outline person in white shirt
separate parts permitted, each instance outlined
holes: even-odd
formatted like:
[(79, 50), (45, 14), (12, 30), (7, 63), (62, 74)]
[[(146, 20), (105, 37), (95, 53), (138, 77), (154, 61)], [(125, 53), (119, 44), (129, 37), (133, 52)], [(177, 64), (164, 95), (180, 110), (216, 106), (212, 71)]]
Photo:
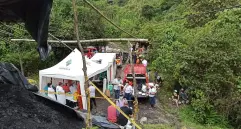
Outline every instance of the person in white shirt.
[(120, 93), (120, 88), (123, 87), (122, 83), (123, 85), (123, 80), (122, 82), (121, 77), (117, 77), (119, 78), (115, 78), (112, 83), (114, 86), (115, 99), (119, 99)]
[(57, 101), (65, 105), (66, 103), (66, 98), (65, 93), (62, 87), (63, 83), (61, 82), (58, 83), (60, 84), (56, 87)]
[(148, 75), (149, 78), (149, 72), (147, 68), (148, 63), (147, 60), (143, 59), (142, 60), (142, 64), (146, 67), (146, 71)]
[(143, 58), (142, 63), (146, 68), (148, 63), (147, 60), (144, 59)]
[(90, 108), (92, 111), (93, 107), (93, 103), (95, 106), (96, 109), (97, 107), (95, 97), (95, 87), (93, 85), (89, 84), (90, 100), (90, 104), (91, 106)]
[(131, 104), (130, 102), (132, 97), (133, 90), (133, 87), (129, 84), (124, 88), (125, 97), (128, 101), (129, 105), (129, 107), (131, 107), (130, 103)]
[(49, 97), (54, 100), (56, 100), (55, 91), (52, 86), (52, 84), (49, 88), (48, 86), (48, 97)]
[(155, 89), (153, 85), (150, 85), (149, 94), (150, 104), (153, 109), (154, 107), (154, 106), (156, 102), (155, 102), (156, 88)]

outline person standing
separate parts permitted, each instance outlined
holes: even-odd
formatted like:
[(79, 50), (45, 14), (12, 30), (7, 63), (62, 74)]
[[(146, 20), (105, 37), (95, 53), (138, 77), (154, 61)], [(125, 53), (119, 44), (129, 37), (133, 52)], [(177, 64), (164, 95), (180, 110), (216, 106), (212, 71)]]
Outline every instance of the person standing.
[(155, 89), (153, 85), (150, 85), (149, 94), (150, 104), (152, 108), (154, 108), (156, 101), (155, 103), (156, 99), (155, 101), (156, 89), (156, 87)]
[(65, 85), (61, 87), (64, 89), (65, 93), (69, 93), (70, 91), (68, 83), (65, 83)]
[(131, 102), (132, 98), (131, 100), (132, 97), (133, 89), (129, 81), (128, 85), (124, 88), (125, 97), (127, 100), (129, 104), (129, 107), (131, 107)]
[(93, 85), (89, 84), (90, 100), (90, 108), (92, 111), (93, 107), (94, 104), (95, 108), (97, 108), (95, 97), (95, 87)]
[(105, 47), (103, 46), (101, 48), (103, 54), (105, 51)]
[(56, 100), (56, 94), (54, 93), (56, 93), (51, 83), (50, 82), (50, 86), (48, 88), (48, 97), (49, 97), (54, 100)]
[(72, 83), (69, 88), (72, 95), (73, 94), (77, 91), (76, 85), (75, 87), (74, 83)]
[(62, 82), (58, 82), (60, 83), (56, 86), (56, 91), (64, 88), (62, 88), (63, 83)]
[(142, 59), (142, 63), (146, 68), (148, 63), (147, 60), (143, 59)]
[(148, 63), (147, 60), (143, 59), (142, 60), (142, 64), (146, 67), (146, 71), (148, 75), (149, 78), (149, 72), (147, 68)]
[(57, 101), (65, 105), (66, 103), (66, 98), (64, 90), (63, 91), (62, 84), (64, 83), (60, 82), (59, 83), (58, 87), (57, 85), (56, 87)]
[(114, 85), (114, 87), (115, 99), (119, 99), (120, 93), (120, 89), (123, 85), (122, 86), (123, 82), (123, 80), (122, 82), (120, 75), (119, 77), (115, 78), (112, 84)]
[(47, 84), (44, 88), (44, 92), (47, 97), (48, 95), (48, 89), (51, 85), (51, 83), (47, 83)]

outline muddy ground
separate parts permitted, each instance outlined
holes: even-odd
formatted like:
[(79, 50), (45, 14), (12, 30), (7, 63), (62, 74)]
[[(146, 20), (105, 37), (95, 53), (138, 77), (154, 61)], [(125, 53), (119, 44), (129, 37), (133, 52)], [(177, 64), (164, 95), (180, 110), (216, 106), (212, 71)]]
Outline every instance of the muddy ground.
[(37, 101), (34, 95), (23, 87), (3, 84), (0, 84), (0, 129), (68, 129), (66, 128), (75, 129), (79, 129), (83, 127), (83, 121), (79, 120), (76, 118), (67, 114), (63, 114), (63, 112), (59, 112), (47, 106), (42, 103)]

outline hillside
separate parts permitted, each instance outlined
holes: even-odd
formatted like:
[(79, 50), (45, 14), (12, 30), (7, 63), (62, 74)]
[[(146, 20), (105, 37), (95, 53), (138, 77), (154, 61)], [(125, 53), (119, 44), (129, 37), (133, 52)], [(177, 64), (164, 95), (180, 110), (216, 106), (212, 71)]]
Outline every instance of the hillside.
[[(165, 112), (171, 113), (181, 120), (181, 122), (184, 126), (192, 128), (230, 128), (241, 129), (241, 55), (241, 27), (240, 23), (241, 19), (241, 15), (240, 0), (143, 0), (113, 0), (114, 4), (110, 4), (105, 0), (89, 0), (93, 4), (115, 23), (126, 31), (140, 38), (146, 38), (150, 40), (151, 44), (147, 56), (150, 70), (159, 72), (164, 79), (164, 85), (159, 97), (162, 108)], [(27, 38), (31, 37), (27, 33), (22, 31), (25, 28), (10, 30), (0, 24), (1, 28), (13, 34), (11, 37), (6, 34), (1, 34), (2, 39), (0, 42), (0, 60), (13, 63), (20, 68), (20, 57), (26, 74), (30, 76), (35, 76), (39, 69), (45, 68), (64, 58), (70, 51), (65, 48), (55, 48), (54, 51), (47, 61), (40, 62), (34, 43), (29, 43), (9, 44), (10, 38)], [(86, 4), (82, 1), (78, 1), (78, 9), (80, 36), (81, 39), (131, 37), (110, 24)], [(51, 15), (50, 32), (61, 39), (75, 39), (73, 23), (73, 13), (71, 0), (55, 0)], [(190, 105), (177, 109), (169, 104), (168, 98), (172, 95), (174, 82), (179, 82), (181, 86), (191, 89), (190, 96), (192, 96), (192, 101)], [(166, 125), (149, 125), (154, 128), (158, 126), (165, 128)], [(11, 24), (12, 27), (19, 28), (19, 25)]]

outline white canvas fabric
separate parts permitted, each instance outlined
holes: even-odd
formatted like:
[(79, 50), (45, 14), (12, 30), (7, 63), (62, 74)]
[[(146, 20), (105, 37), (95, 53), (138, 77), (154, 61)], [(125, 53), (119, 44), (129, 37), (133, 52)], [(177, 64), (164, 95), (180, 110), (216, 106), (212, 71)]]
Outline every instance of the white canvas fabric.
[[(40, 90), (43, 90), (44, 86), (50, 81), (50, 78), (54, 78), (72, 80), (81, 82), (80, 83), (81, 95), (84, 95), (85, 97), (85, 92), (84, 85), (85, 79), (84, 74), (82, 69), (83, 67), (83, 63), (82, 56), (81, 52), (77, 49), (74, 49), (67, 57), (57, 64), (55, 66), (42, 70), (39, 71), (39, 82)], [(90, 78), (98, 74), (108, 70), (108, 65), (106, 64), (99, 64), (87, 58), (84, 59), (86, 59), (87, 69), (87, 74), (88, 78)], [(85, 109), (87, 109), (87, 105), (86, 98), (84, 97), (82, 97), (83, 107)]]

